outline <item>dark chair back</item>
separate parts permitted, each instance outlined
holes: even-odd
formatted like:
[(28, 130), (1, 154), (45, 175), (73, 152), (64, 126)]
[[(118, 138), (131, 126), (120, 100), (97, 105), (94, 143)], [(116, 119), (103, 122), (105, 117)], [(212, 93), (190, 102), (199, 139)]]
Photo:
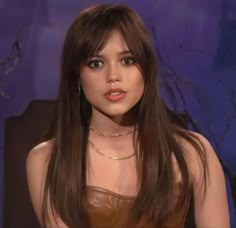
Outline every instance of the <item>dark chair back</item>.
[(41, 141), (43, 136), (46, 132), (50, 124), (55, 105), (55, 101), (35, 100), (30, 102), (24, 113), (20, 116), (12, 117), (6, 119), (5, 123), (4, 162), (4, 201), (4, 215), (3, 228), (38, 228), (40, 227), (32, 207), (29, 195), (26, 177), (26, 159), (29, 152), (33, 147)]

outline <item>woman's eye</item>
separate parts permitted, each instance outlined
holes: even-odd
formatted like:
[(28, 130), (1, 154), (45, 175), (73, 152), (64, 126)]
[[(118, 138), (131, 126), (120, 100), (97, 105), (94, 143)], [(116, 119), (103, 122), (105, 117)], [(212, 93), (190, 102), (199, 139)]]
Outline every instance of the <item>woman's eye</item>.
[(135, 61), (133, 57), (126, 57), (128, 58), (124, 58), (122, 61), (122, 63), (124, 63), (126, 65), (130, 65), (135, 63)]
[(99, 60), (92, 60), (88, 62), (88, 66), (91, 68), (98, 68), (102, 66), (104, 64)]

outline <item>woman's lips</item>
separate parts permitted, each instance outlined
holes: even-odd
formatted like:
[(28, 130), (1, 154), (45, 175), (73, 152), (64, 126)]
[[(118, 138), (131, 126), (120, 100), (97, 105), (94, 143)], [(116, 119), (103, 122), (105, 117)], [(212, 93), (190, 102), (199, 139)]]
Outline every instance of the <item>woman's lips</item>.
[(110, 94), (105, 95), (106, 99), (112, 101), (119, 101), (123, 99), (124, 97), (125, 99), (126, 93), (112, 93)]
[(111, 89), (107, 91), (104, 95), (107, 100), (112, 101), (118, 101), (124, 98), (125, 98), (126, 94), (126, 92), (119, 88), (115, 88), (117, 89)]

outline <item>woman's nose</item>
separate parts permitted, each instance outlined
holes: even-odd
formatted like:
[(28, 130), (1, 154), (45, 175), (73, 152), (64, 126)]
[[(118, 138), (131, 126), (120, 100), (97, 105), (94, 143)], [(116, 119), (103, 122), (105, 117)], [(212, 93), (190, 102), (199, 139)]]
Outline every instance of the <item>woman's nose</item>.
[(108, 82), (112, 82), (121, 81), (122, 79), (120, 67), (119, 68), (118, 64), (114, 63), (110, 64), (109, 64), (107, 68), (108, 68), (107, 70), (107, 74), (106, 81)]

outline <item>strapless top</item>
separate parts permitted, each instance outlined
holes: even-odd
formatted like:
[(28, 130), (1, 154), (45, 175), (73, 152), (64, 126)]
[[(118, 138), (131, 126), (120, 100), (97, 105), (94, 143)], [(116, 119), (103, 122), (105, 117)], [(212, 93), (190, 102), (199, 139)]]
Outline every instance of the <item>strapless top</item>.
[[(88, 211), (92, 228), (127, 228), (129, 213), (131, 209), (133, 203), (135, 199), (135, 197), (124, 196), (113, 192), (109, 190), (98, 187), (90, 186), (87, 187), (88, 197), (88, 204), (89, 202)], [(184, 228), (185, 220), (186, 215), (188, 207), (183, 207), (182, 211), (178, 210), (174, 211), (168, 218), (165, 223), (165, 225), (161, 228)], [(154, 228), (154, 225), (147, 221), (143, 218), (140, 222), (135, 228)]]

